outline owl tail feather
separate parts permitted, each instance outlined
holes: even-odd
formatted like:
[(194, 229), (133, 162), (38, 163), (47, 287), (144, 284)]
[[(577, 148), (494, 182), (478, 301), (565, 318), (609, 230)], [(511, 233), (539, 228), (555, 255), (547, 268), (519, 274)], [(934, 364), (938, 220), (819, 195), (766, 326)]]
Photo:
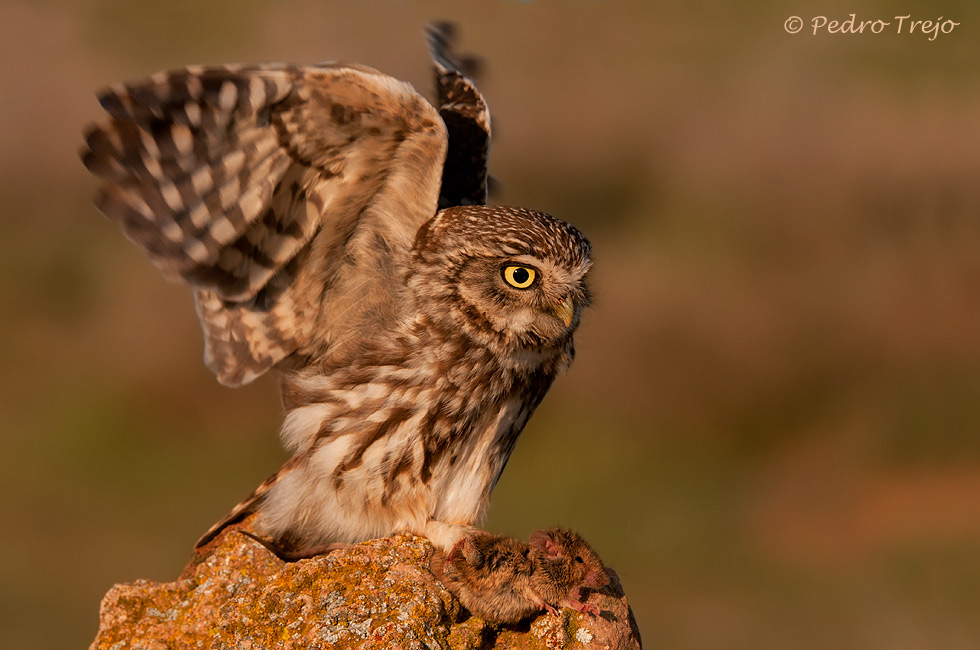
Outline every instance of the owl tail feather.
[(195, 544), (195, 549), (200, 549), (212, 541), (228, 527), (238, 523), (257, 511), (261, 502), (271, 489), (287, 472), (298, 464), (301, 460), (299, 456), (294, 456), (281, 467), (277, 472), (262, 483), (247, 497), (233, 508), (226, 516), (210, 527), (208, 531), (201, 536)]
[(230, 513), (209, 528), (207, 532), (199, 538), (195, 544), (195, 549), (199, 549), (208, 544), (229, 526), (240, 522), (248, 516), (256, 511), (257, 505), (261, 498), (256, 489), (251, 495), (234, 507)]

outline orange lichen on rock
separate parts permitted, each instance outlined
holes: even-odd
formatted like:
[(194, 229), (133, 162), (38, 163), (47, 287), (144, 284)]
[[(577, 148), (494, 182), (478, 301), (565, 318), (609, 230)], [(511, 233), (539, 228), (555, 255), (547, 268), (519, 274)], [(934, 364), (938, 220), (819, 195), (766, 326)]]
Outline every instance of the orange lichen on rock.
[(436, 648), (454, 650), (473, 648), (639, 648), (639, 636), (618, 580), (590, 598), (602, 610), (598, 618), (563, 609), (561, 616), (541, 615), (527, 627), (494, 627), (466, 614), (452, 595), (427, 569), (432, 548), (426, 539), (408, 536), (379, 539), (306, 560), (284, 563), (252, 538), (232, 530), (211, 547), (207, 556), (195, 558), (179, 580), (168, 584), (142, 580), (114, 586), (102, 600), (100, 628), (91, 650), (122, 650), (128, 648), (280, 648), (329, 649), (366, 648)]

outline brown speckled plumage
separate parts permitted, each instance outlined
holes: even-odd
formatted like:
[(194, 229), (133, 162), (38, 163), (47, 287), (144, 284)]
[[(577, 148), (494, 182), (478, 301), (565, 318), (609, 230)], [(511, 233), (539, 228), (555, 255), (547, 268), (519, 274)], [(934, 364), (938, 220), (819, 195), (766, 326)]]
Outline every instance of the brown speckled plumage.
[(197, 67), (155, 75), (145, 82), (113, 86), (99, 95), (111, 119), (88, 130), (82, 157), (88, 169), (104, 180), (96, 203), (166, 276), (192, 286), (205, 335), (207, 364), (223, 383), (240, 386), (274, 367), (283, 372), (284, 443), (295, 456), (202, 539), (204, 543), (231, 522), (255, 512), (256, 533), (290, 548), (311, 548), (331, 542), (352, 542), (402, 531), (428, 536), (440, 547), (451, 545), (480, 518), (519, 433), (557, 374), (572, 360), (572, 335), (589, 297), (583, 279), (589, 268), (589, 243), (574, 227), (540, 212), (486, 205), (486, 147), (489, 141), (489, 114), (482, 97), (448, 50), (448, 31), (430, 30), (439, 99), (438, 110), (404, 83), (362, 66), (336, 64)]

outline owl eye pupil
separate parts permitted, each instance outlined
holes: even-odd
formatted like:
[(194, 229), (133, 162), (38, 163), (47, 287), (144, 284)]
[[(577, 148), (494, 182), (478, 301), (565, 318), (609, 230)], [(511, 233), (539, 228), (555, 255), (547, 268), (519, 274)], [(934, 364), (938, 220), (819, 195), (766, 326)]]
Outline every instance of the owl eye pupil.
[(520, 289), (524, 289), (528, 288), (534, 283), (536, 272), (533, 268), (514, 264), (502, 267), (502, 276), (506, 283), (515, 288)]

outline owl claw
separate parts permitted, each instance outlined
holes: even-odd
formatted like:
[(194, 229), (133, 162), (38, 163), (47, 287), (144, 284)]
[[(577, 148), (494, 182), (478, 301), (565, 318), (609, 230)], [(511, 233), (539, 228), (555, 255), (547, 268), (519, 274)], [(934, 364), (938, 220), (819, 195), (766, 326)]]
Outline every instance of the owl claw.
[(450, 562), (455, 560), (462, 555), (464, 555), (463, 548), (466, 538), (462, 538), (453, 545), (449, 551), (446, 556), (446, 561)]

